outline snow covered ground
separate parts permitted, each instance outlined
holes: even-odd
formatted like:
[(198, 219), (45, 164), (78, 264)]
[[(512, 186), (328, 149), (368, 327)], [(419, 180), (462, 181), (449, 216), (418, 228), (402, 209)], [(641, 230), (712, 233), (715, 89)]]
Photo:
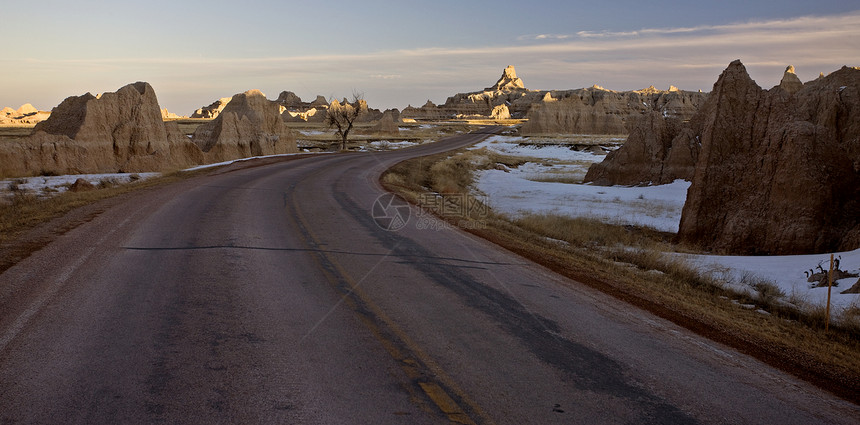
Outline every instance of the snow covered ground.
[[(17, 191), (46, 196), (55, 195), (66, 191), (70, 185), (80, 178), (85, 180), (97, 186), (102, 182), (114, 184), (124, 184), (160, 176), (159, 172), (147, 172), (145, 173), (120, 173), (49, 176), (24, 177), (20, 178), (0, 179), (0, 196), (11, 194), (10, 188), (15, 187)], [(253, 159), (272, 157), (298, 155), (296, 154), (275, 155), (252, 157), (192, 167), (182, 171), (192, 171), (206, 168), (210, 168)]]
[[(487, 196), (492, 209), (513, 217), (525, 213), (548, 213), (574, 217), (590, 217), (611, 223), (649, 226), (662, 231), (677, 232), (689, 182), (679, 180), (667, 185), (639, 187), (614, 186), (610, 187), (541, 181), (568, 175), (571, 181), (581, 181), (590, 164), (602, 161), (605, 155), (572, 150), (565, 146), (545, 146), (521, 145), (524, 139), (517, 137), (493, 136), (473, 148), (485, 148), (505, 155), (530, 157), (536, 160), (507, 171), (493, 169), (478, 172), (475, 188)], [(824, 269), (828, 268), (829, 254), (790, 256), (725, 256), (676, 254), (680, 256), (703, 272), (718, 275), (737, 290), (755, 293), (751, 288), (742, 283), (744, 275), (754, 275), (775, 283), (786, 295), (786, 300), (793, 299), (813, 305), (824, 305), (827, 298), (827, 288), (811, 288), (804, 272), (817, 267), (820, 261)], [(856, 283), (858, 278), (848, 278), (837, 282), (838, 286), (832, 290), (832, 304), (836, 312), (853, 304), (860, 306), (860, 295), (839, 293)], [(860, 250), (835, 254), (842, 257), (840, 269), (860, 274)]]
[[(744, 273), (763, 278), (777, 285), (786, 296), (786, 300), (797, 299), (809, 305), (826, 305), (828, 288), (824, 287), (812, 288), (804, 272), (813, 269), (818, 270), (816, 266), (820, 264), (825, 270), (829, 269), (830, 254), (779, 256), (725, 256), (678, 254), (700, 270), (726, 279), (728, 284), (736, 290), (756, 294), (751, 288), (742, 284)], [(860, 307), (860, 295), (840, 293), (856, 284), (858, 277), (836, 280), (831, 291), (831, 305), (836, 313), (853, 305)], [(860, 273), (860, 250), (835, 253), (836, 258), (841, 257), (840, 269), (853, 273)]]
[(0, 193), (8, 193), (11, 187), (15, 187), (19, 191), (24, 191), (28, 193), (45, 195), (62, 193), (66, 191), (70, 185), (80, 178), (85, 180), (94, 185), (98, 186), (101, 182), (122, 184), (154, 177), (160, 175), (160, 173), (115, 173), (113, 174), (89, 174), (71, 175), (26, 177), (0, 180)]
[(404, 140), (404, 141), (395, 142), (384, 140), (380, 140), (367, 143), (363, 145), (358, 150), (363, 152), (370, 151), (391, 150), (404, 148), (414, 146), (422, 143), (417, 142)]
[(590, 217), (611, 223), (649, 226), (662, 231), (677, 232), (683, 206), (690, 183), (680, 180), (668, 185), (642, 187), (600, 186), (554, 182), (549, 180), (581, 181), (591, 164), (602, 161), (605, 155), (584, 151), (576, 151), (564, 146), (554, 145), (540, 146), (519, 144), (521, 137), (494, 136), (479, 144), (475, 148), (485, 148), (505, 155), (531, 157), (537, 160), (510, 170), (481, 170), (477, 176), (477, 189), (486, 195), (493, 209), (515, 217), (524, 213), (549, 213), (577, 217)]
[(299, 135), (304, 136), (317, 136), (327, 134), (333, 134), (333, 131), (303, 129), (301, 130), (296, 130)]

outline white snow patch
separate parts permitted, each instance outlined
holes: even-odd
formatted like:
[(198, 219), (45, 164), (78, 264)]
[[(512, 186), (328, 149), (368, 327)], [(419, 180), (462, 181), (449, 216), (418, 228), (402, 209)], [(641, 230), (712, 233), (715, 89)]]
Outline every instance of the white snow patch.
[(640, 187), (630, 187), (618, 186), (606, 187), (581, 184), (538, 182), (525, 179), (521, 174), (496, 170), (484, 170), (477, 174), (477, 188), (489, 198), (490, 206), (495, 210), (515, 217), (524, 213), (548, 213), (574, 217), (590, 217), (611, 223), (647, 226), (663, 231), (677, 232), (689, 182), (679, 180), (667, 185)]
[[(587, 151), (577, 151), (567, 146), (561, 145), (552, 145), (548, 144), (544, 146), (532, 145), (522, 145), (522, 137), (506, 136), (500, 136), (496, 135), (488, 138), (472, 147), (472, 149), (486, 148), (500, 154), (512, 156), (520, 156), (536, 158), (553, 162), (572, 161), (582, 161), (590, 163), (601, 162), (606, 155), (592, 153)], [(616, 139), (606, 138), (606, 145), (600, 145), (610, 149), (620, 142)]]
[[(283, 157), (293, 156), (298, 155), (303, 155), (307, 153), (290, 153), (288, 154), (283, 154), (267, 155), (250, 157), (209, 164), (201, 165), (185, 169), (182, 171), (193, 171), (202, 169), (215, 167), (232, 164), (233, 163), (246, 161), (256, 159), (266, 158)], [(321, 153), (328, 153), (326, 152), (318, 152)]]
[(330, 131), (314, 130), (297, 130), (297, 131), (300, 135), (309, 136), (315, 136), (327, 134), (331, 133)]
[(362, 151), (393, 150), (414, 146), (421, 143), (405, 140), (404, 141), (394, 142), (386, 140), (381, 140), (377, 141), (373, 141), (361, 146), (359, 150)]
[[(787, 298), (794, 296), (812, 305), (826, 305), (828, 287), (812, 288), (804, 272), (813, 269), (818, 272), (816, 266), (820, 263), (825, 270), (829, 269), (830, 254), (775, 256), (730, 256), (675, 254), (682, 257), (691, 265), (705, 273), (720, 273), (730, 286), (737, 290), (744, 290), (755, 293), (739, 285), (744, 273), (749, 273), (773, 282), (785, 293)], [(847, 278), (835, 282), (839, 285), (831, 289), (831, 305), (837, 311), (847, 308), (858, 299), (857, 294), (840, 294), (857, 282), (858, 278)], [(860, 249), (852, 251), (835, 253), (836, 258), (841, 256), (840, 268), (851, 273), (860, 273)]]
[(574, 217), (590, 217), (613, 223), (649, 226), (662, 231), (677, 232), (682, 209), (690, 183), (680, 180), (667, 185), (640, 187), (615, 186), (607, 187), (579, 184), (533, 181), (551, 176), (569, 176), (573, 178), (582, 178), (590, 165), (602, 161), (605, 155), (584, 151), (577, 151), (563, 145), (521, 145), (521, 137), (493, 136), (478, 144), (474, 148), (485, 148), (504, 155), (531, 157), (542, 161), (527, 163), (510, 171), (492, 170), (479, 171), (476, 176), (477, 189), (488, 196), (491, 208), (514, 217), (526, 213), (548, 213)]
[(107, 174), (85, 174), (53, 176), (44, 176), (13, 178), (0, 180), (0, 191), (8, 192), (13, 185), (19, 190), (35, 194), (58, 194), (66, 191), (69, 185), (73, 184), (78, 179), (83, 179), (94, 185), (98, 185), (103, 181), (112, 181), (116, 183), (122, 184), (137, 180), (142, 180), (158, 176), (160, 176), (160, 173), (111, 173)]

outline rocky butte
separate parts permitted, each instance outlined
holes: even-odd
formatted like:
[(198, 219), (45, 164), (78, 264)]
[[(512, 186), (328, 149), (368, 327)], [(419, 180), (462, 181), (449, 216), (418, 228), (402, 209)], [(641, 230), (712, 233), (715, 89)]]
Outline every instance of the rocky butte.
[(741, 254), (801, 254), (860, 248), (860, 119), (860, 69), (846, 67), (810, 82), (801, 83), (791, 66), (787, 68), (779, 85), (765, 91), (753, 81), (740, 61), (735, 61), (721, 74), (706, 102), (688, 123), (683, 123), (651, 113), (637, 120), (625, 144), (589, 169), (585, 181), (600, 184), (664, 184), (679, 178), (691, 181), (680, 224), (679, 240), (718, 252)]
[(706, 93), (683, 91), (673, 87), (666, 91), (658, 90), (653, 87), (637, 91), (617, 92), (597, 86), (572, 90), (528, 90), (512, 65), (508, 66), (495, 84), (478, 92), (457, 94), (448, 98), (444, 105), (438, 106), (429, 101), (421, 108), (407, 107), (402, 114), (403, 118), (423, 119), (480, 118), (527, 118), (521, 129), (521, 134), (528, 136), (587, 133), (592, 134), (627, 134), (631, 123), (639, 116), (651, 112), (657, 112), (663, 116), (687, 120), (692, 116), (707, 97)]
[(700, 128), (701, 118), (696, 115), (688, 124), (676, 118), (667, 118), (655, 110), (633, 118), (629, 134), (625, 143), (618, 149), (609, 153), (601, 163), (593, 164), (589, 169), (584, 179), (584, 183), (594, 183), (598, 185), (621, 185), (666, 184), (678, 179), (691, 180), (694, 172), (700, 149), (697, 131), (692, 129)]
[(264, 94), (258, 90), (251, 90), (233, 96), (218, 116), (213, 121), (200, 125), (195, 131), (191, 140), (204, 152), (206, 162), (217, 162), (246, 157), (297, 152), (295, 136), (282, 119), (278, 103), (268, 100)]
[[(692, 180), (701, 146), (701, 139), (709, 107), (703, 107), (686, 122), (655, 112), (650, 112), (633, 119), (628, 138), (622, 147), (615, 151), (609, 153), (601, 163), (593, 164), (584, 178), (584, 182), (605, 185), (667, 184), (677, 179)], [(778, 87), (791, 94), (795, 93), (803, 87), (792, 66), (788, 66)]]
[(52, 111), (48, 119), (37, 124), (31, 136), (0, 145), (0, 176), (18, 176), (49, 173), (65, 174), (128, 172), (170, 170), (201, 163), (204, 155), (179, 130), (175, 123), (164, 123), (154, 90), (148, 83), (139, 82), (122, 87), (117, 91), (95, 96), (89, 93), (67, 98)]
[(740, 61), (734, 61), (722, 72), (702, 112), (701, 148), (680, 223), (679, 236), (681, 241), (713, 250), (742, 254), (798, 254), (857, 249), (860, 245), (860, 69), (846, 67), (798, 87), (790, 68), (779, 86), (765, 91), (753, 81)]

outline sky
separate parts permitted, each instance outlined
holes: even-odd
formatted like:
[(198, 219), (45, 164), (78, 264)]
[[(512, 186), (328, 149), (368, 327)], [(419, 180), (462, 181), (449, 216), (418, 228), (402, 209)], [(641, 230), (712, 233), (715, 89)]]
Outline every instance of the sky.
[(794, 65), (801, 80), (807, 81), (845, 66), (860, 66), (860, 1), (784, 0), (777, 2), (752, 0), (697, 1), (693, 0), (517, 1), (442, 0), (415, 2), (396, 1), (150, 0), (144, 2), (120, 0), (41, 0), (36, 8), (32, 2), (0, 0), (0, 30), (4, 39), (0, 53), (0, 108), (28, 103), (47, 111), (69, 96), (112, 91), (135, 81), (147, 81), (154, 87), (161, 106), (183, 116), (222, 97), (258, 88), (273, 100), (286, 89), (309, 101), (320, 95), (330, 98), (350, 97), (354, 92), (363, 93), (370, 106), (381, 109), (423, 105), (428, 99), (439, 105), (455, 93), (478, 91), (495, 83), (507, 65), (513, 65), (528, 89), (572, 89), (599, 85), (612, 90), (631, 90), (649, 87), (710, 91), (721, 71), (732, 61), (740, 58), (759, 85), (768, 88), (778, 84), (787, 65)]

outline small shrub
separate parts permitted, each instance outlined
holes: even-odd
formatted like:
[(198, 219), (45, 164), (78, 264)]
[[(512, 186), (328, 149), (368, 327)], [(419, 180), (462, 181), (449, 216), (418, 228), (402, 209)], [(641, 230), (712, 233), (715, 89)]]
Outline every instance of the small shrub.
[(860, 302), (855, 300), (838, 314), (835, 321), (838, 322), (839, 326), (855, 333), (860, 333)]
[(785, 292), (773, 281), (760, 276), (748, 271), (744, 271), (741, 276), (740, 283), (749, 287), (756, 291), (758, 301), (766, 305), (772, 305), (776, 300), (785, 298), (786, 296)]

